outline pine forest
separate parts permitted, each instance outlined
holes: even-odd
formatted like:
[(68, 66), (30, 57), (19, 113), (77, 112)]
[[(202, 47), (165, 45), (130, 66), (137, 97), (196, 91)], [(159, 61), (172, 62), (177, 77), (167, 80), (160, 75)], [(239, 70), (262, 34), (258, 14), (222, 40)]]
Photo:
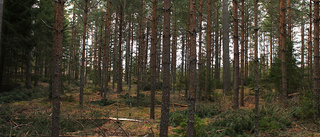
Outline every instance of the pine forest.
[(319, 17), (319, 0), (0, 0), (0, 136), (16, 137), (27, 136), (48, 137), (74, 137), (82, 136), (97, 137), (120, 136), (166, 137), (194, 137), (301, 136), (320, 137), (320, 110)]

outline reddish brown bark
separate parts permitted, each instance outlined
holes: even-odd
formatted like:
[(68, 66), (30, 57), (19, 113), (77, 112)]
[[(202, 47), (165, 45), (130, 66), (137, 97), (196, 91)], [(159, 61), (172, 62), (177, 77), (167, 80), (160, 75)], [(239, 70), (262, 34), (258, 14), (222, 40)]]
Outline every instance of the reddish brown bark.
[(285, 20), (285, 10), (286, 12), (285, 5), (285, 0), (281, 0), (280, 3), (280, 36), (281, 54), (281, 61), (282, 79), (282, 91), (284, 99), (286, 100), (287, 96), (287, 82), (286, 65), (286, 36), (285, 32), (286, 27)]
[(314, 97), (315, 107), (318, 117), (320, 117), (319, 95), (319, 78), (320, 80), (319, 71), (319, 0), (314, 0)]
[(190, 15), (189, 26), (190, 42), (189, 45), (190, 49), (189, 64), (190, 71), (189, 82), (189, 88), (188, 103), (189, 101), (188, 109), (188, 113), (187, 132), (187, 137), (191, 137), (195, 136), (194, 126), (195, 124), (194, 116), (195, 110), (195, 100), (196, 80), (196, 61), (197, 63), (196, 56), (196, 19), (195, 14), (196, 16), (195, 7), (195, 0), (189, 0), (189, 11)]
[(109, 73), (108, 69), (109, 65), (109, 61), (110, 45), (110, 34), (111, 28), (110, 30), (111, 18), (111, 0), (106, 1), (108, 2), (107, 8), (106, 19), (106, 23), (105, 38), (104, 53), (103, 57), (104, 56), (103, 62), (104, 70), (104, 75), (103, 75), (105, 79), (104, 83), (106, 88), (104, 91), (104, 93), (103, 98), (106, 99), (106, 91), (108, 86), (109, 78)]
[(206, 70), (205, 87), (205, 92), (204, 97), (206, 101), (208, 98), (209, 78), (210, 74), (210, 70), (211, 64), (210, 66), (211, 61), (210, 63), (211, 51), (211, 0), (208, 1), (208, 5), (207, 22), (207, 26), (206, 37), (207, 35), (206, 42)]
[(83, 35), (82, 52), (81, 64), (80, 73), (80, 92), (79, 96), (80, 100), (80, 104), (82, 107), (83, 103), (83, 95), (85, 83), (85, 67), (86, 49), (85, 51), (86, 46), (86, 42), (87, 28), (87, 18), (89, 10), (88, 4), (89, 2), (89, 0), (85, 0), (84, 19), (83, 17), (84, 24), (83, 29)]
[(65, 1), (63, 0), (59, 0), (61, 1), (55, 1), (54, 12), (54, 19), (53, 30), (54, 28), (53, 35), (53, 40), (54, 40), (52, 49), (53, 67), (53, 71), (54, 75), (53, 75), (52, 96), (53, 103), (52, 112), (53, 112), (52, 117), (52, 131), (51, 136), (54, 137), (58, 137), (59, 135), (59, 129), (60, 123), (59, 125), (60, 115), (60, 103), (61, 84), (62, 58), (63, 38), (63, 29), (64, 9), (64, 5)]
[(237, 7), (238, 9), (238, 4), (237, 0), (233, 0), (233, 17), (234, 35), (234, 69), (234, 96), (233, 109), (238, 109), (239, 107), (239, 49), (238, 40), (239, 42), (238, 33), (238, 12)]
[(170, 70), (170, 9), (171, 7), (170, 0), (164, 0), (164, 19), (163, 38), (163, 42), (162, 61), (162, 74), (163, 84), (162, 99), (161, 114), (160, 131), (159, 136), (162, 137), (167, 137), (168, 135), (169, 117), (169, 113), (170, 93), (170, 83), (171, 79)]
[[(198, 59), (199, 60), (198, 63), (198, 74), (197, 87), (198, 97), (197, 95), (197, 100), (200, 100), (201, 98), (201, 76), (202, 62), (201, 57), (202, 59), (202, 20), (203, 4), (203, 0), (200, 0), (200, 8), (199, 23), (199, 44)], [(206, 78), (208, 76), (208, 72), (207, 74)], [(209, 5), (208, 7), (210, 7)], [(206, 98), (206, 95), (205, 96)]]
[(259, 65), (258, 56), (258, 0), (254, 0), (254, 59), (255, 65), (254, 69), (255, 87), (255, 116), (254, 125), (255, 127), (254, 132), (254, 136), (257, 137), (259, 136), (259, 101), (259, 78), (258, 69)]
[(245, 53), (244, 44), (244, 32), (245, 34), (244, 25), (244, 19), (245, 21), (244, 14), (245, 11), (244, 6), (244, 0), (242, 0), (241, 11), (241, 76), (240, 74), (241, 82), (241, 91), (240, 96), (241, 94), (240, 99), (240, 106), (244, 106), (244, 51)]
[(219, 45), (218, 47), (219, 43), (219, 39), (218, 39), (220, 34), (219, 33), (219, 14), (218, 1), (216, 1), (214, 2), (215, 8), (215, 80), (216, 82), (220, 81), (220, 75), (219, 60)]
[(117, 62), (118, 67), (117, 70), (118, 68), (118, 72), (117, 87), (117, 92), (120, 93), (122, 92), (122, 78), (123, 74), (122, 69), (122, 38), (123, 22), (123, 4), (122, 0), (120, 2), (120, 17), (119, 32), (119, 36), (118, 53), (118, 64)]
[(156, 47), (157, 43), (157, 34), (156, 36), (157, 28), (157, 0), (153, 0), (152, 20), (152, 29), (151, 46), (151, 57), (150, 61), (151, 73), (151, 98), (150, 115), (150, 119), (154, 119), (155, 117), (155, 99), (156, 81), (156, 59), (157, 51)]

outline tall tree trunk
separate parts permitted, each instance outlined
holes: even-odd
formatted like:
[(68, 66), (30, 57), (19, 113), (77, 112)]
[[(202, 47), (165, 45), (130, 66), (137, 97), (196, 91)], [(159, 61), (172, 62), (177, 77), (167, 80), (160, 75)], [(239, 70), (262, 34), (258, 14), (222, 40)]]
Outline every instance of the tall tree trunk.
[(234, 35), (234, 67), (233, 72), (234, 70), (234, 96), (233, 109), (238, 109), (239, 107), (239, 49), (238, 40), (239, 42), (238, 33), (238, 4), (237, 0), (233, 0), (233, 17)]
[(254, 0), (254, 46), (254, 55), (255, 69), (254, 73), (255, 81), (255, 113), (254, 128), (255, 126), (254, 132), (254, 136), (257, 137), (259, 136), (259, 114), (258, 116), (259, 110), (259, 78), (258, 69), (259, 65), (258, 54), (258, 20), (258, 0)]
[(111, 18), (111, 0), (106, 1), (108, 2), (107, 9), (106, 18), (106, 22), (105, 39), (104, 37), (105, 41), (104, 52), (104, 57), (103, 62), (104, 70), (105, 86), (106, 89), (104, 91), (103, 99), (106, 99), (106, 90), (108, 89), (109, 75), (108, 66), (109, 68), (109, 61), (110, 45), (110, 34), (111, 28), (110, 30)]
[(118, 78), (117, 74), (118, 74), (117, 72), (118, 68), (117, 70), (118, 64), (117, 65), (118, 61), (118, 44), (117, 46), (118, 42), (118, 32), (119, 26), (118, 28), (119, 22), (119, 16), (117, 12), (116, 13), (115, 28), (114, 37), (113, 52), (113, 61), (112, 65), (113, 71), (113, 79), (112, 83), (113, 81), (112, 85), (113, 91), (115, 88), (115, 83), (117, 83), (117, 78)]
[(2, 90), (3, 84), (3, 76), (4, 60), (4, 50), (3, 46), (4, 47), (2, 43), (2, 22), (3, 22), (2, 20), (3, 16), (2, 18), (3, 14), (3, 1), (5, 0), (0, 0), (0, 93), (2, 93), (3, 89)]
[(320, 117), (319, 94), (319, 78), (320, 80), (319, 71), (319, 0), (314, 0), (314, 99), (316, 112), (318, 117)]
[(99, 81), (98, 83), (100, 84), (101, 92), (101, 98), (103, 95), (104, 91), (103, 84), (103, 80), (102, 73), (103, 69), (100, 67), (102, 67), (101, 65), (103, 58), (102, 52), (103, 48), (103, 42), (102, 38), (103, 32), (103, 25), (101, 22), (100, 34), (100, 38), (99, 42), (100, 40), (99, 44), (100, 42), (99, 46), (98, 61), (98, 68), (99, 74), (97, 75), (99, 75), (98, 79), (99, 77)]
[(205, 87), (205, 94), (204, 96), (206, 101), (208, 99), (209, 85), (209, 81), (211, 62), (210, 63), (211, 51), (211, 0), (209, 0), (208, 3), (208, 8), (207, 19), (207, 23), (206, 44), (207, 44), (206, 47), (206, 53), (207, 51), (206, 58), (206, 70)]
[(85, 51), (86, 43), (87, 26), (87, 18), (89, 10), (89, 5), (88, 7), (89, 0), (85, 0), (84, 18), (83, 21), (84, 21), (83, 34), (82, 52), (81, 64), (80, 75), (80, 92), (79, 96), (80, 100), (80, 105), (83, 106), (83, 95), (85, 83), (85, 63), (86, 55), (85, 57), (86, 53)]
[(137, 85), (137, 106), (139, 106), (140, 102), (140, 90), (142, 83), (140, 81), (142, 69), (142, 54), (143, 40), (142, 36), (143, 30), (142, 26), (143, 22), (143, 10), (144, 0), (141, 0), (140, 12), (139, 15), (140, 13), (139, 17), (140, 15), (139, 19), (140, 17), (139, 21), (140, 19), (139, 28), (139, 47), (138, 64), (138, 73), (137, 78), (138, 76), (137, 80), (138, 78)]
[(287, 82), (286, 65), (286, 34), (285, 28), (286, 30), (285, 19), (285, 10), (286, 12), (285, 5), (285, 0), (281, 0), (280, 3), (280, 36), (281, 54), (281, 61), (282, 79), (282, 90), (284, 99), (286, 102), (287, 94)]
[(224, 94), (225, 94), (230, 91), (231, 91), (231, 73), (230, 69), (229, 54), (229, 19), (228, 4), (228, 0), (223, 0), (223, 90)]
[[(249, 46), (248, 48), (249, 35), (249, 31), (248, 22), (247, 20), (245, 23), (245, 54), (244, 52), (245, 56), (244, 54), (245, 58), (245, 79), (244, 77), (245, 81), (245, 85), (248, 85), (248, 74), (249, 76), (248, 67), (249, 69), (248, 65), (249, 64), (248, 62), (248, 57), (249, 59), (248, 54), (249, 56), (248, 51)], [(246, 11), (246, 16), (247, 14), (246, 19), (250, 18), (249, 17), (249, 6), (247, 6)]]
[(130, 48), (131, 42), (130, 44), (131, 38), (131, 21), (132, 23), (131, 15), (130, 15), (128, 23), (128, 32), (126, 46), (126, 52), (125, 67), (125, 80), (128, 85), (129, 83), (129, 76), (130, 56), (131, 52)]
[(124, 17), (123, 8), (123, 4), (122, 0), (120, 0), (120, 16), (119, 33), (119, 38), (118, 53), (119, 51), (118, 56), (118, 69), (117, 67), (118, 71), (117, 88), (117, 92), (120, 93), (122, 92), (122, 74), (123, 76), (122, 67), (122, 38), (123, 22), (123, 15)]
[(270, 15), (270, 20), (271, 24), (270, 33), (270, 42), (269, 40), (270, 44), (270, 69), (272, 67), (273, 59), (273, 19), (271, 13)]
[(163, 49), (162, 58), (163, 58), (162, 62), (163, 70), (162, 74), (163, 80), (163, 87), (162, 98), (161, 115), (160, 132), (159, 136), (162, 137), (167, 137), (168, 135), (169, 113), (170, 93), (170, 83), (171, 79), (170, 70), (170, 12), (171, 4), (170, 0), (164, 0), (164, 19), (163, 38)]
[(52, 118), (52, 129), (51, 136), (54, 137), (58, 137), (59, 135), (59, 130), (60, 110), (60, 98), (61, 86), (62, 58), (63, 38), (63, 29), (64, 9), (64, 5), (65, 1), (63, 0), (58, 0), (60, 1), (55, 1), (54, 12), (54, 20), (53, 29), (54, 27), (53, 35), (53, 39), (54, 41), (52, 49), (53, 67), (54, 76), (53, 74), (52, 98), (53, 102), (52, 113), (53, 111)]
[(172, 66), (171, 64), (172, 68), (171, 67), (172, 74), (172, 93), (174, 96), (175, 92), (176, 76), (176, 72), (177, 56), (177, 36), (178, 38), (177, 33), (177, 19), (176, 10), (177, 4), (176, 6), (175, 4), (173, 13), (175, 13), (174, 16), (174, 21), (173, 32), (174, 30), (173, 35), (172, 52)]
[[(197, 100), (201, 101), (201, 77), (202, 61), (202, 22), (203, 6), (203, 0), (200, 0), (200, 5), (199, 22), (199, 45), (198, 60), (199, 60), (198, 63), (198, 75), (197, 86), (197, 90), (196, 90), (198, 93)], [(207, 74), (206, 78), (208, 76), (208, 72)], [(208, 8), (210, 7), (209, 5)], [(205, 96), (206, 98), (206, 95)]]
[[(75, 38), (75, 27), (72, 27), (71, 32), (71, 37), (70, 52), (71, 56), (70, 54), (69, 66), (70, 70), (69, 75), (69, 81), (68, 81), (70, 85), (71, 80), (74, 80), (74, 76), (75, 62), (76, 62), (75, 57), (75, 48), (74, 44)], [(72, 26), (75, 26), (75, 14), (73, 10)], [(75, 10), (75, 8), (72, 9)]]
[[(309, 38), (308, 47), (308, 66), (309, 70), (308, 72), (309, 80), (312, 80), (312, 69), (313, 71), (312, 66), (312, 62), (313, 64), (312, 57), (313, 52), (312, 47), (312, 18), (313, 20), (312, 15), (312, 0), (310, 0), (309, 7), (310, 11), (309, 9), (309, 20), (310, 18), (309, 23), (310, 23), (309, 26), (309, 36), (308, 40)], [(311, 85), (310, 86), (311, 88)]]
[[(220, 34), (219, 33), (219, 14), (218, 1), (213, 2), (215, 3), (215, 81), (218, 82), (220, 81), (220, 76), (219, 61), (219, 46), (217, 45), (219, 45), (218, 41), (219, 43), (219, 39), (218, 39)], [(217, 87), (217, 84), (216, 85)]]
[(155, 119), (155, 99), (156, 81), (156, 65), (157, 45), (157, 34), (156, 36), (157, 30), (157, 0), (153, 0), (152, 20), (152, 29), (151, 46), (151, 58), (150, 62), (151, 72), (151, 98), (150, 115), (150, 119)]
[(245, 53), (244, 44), (244, 40), (245, 36), (244, 38), (245, 33), (244, 26), (244, 19), (245, 21), (244, 15), (245, 11), (244, 6), (244, 0), (242, 0), (241, 3), (242, 3), (241, 8), (241, 20), (242, 18), (241, 23), (241, 76), (240, 74), (241, 82), (241, 87), (240, 106), (244, 106), (244, 51)]
[(32, 76), (31, 77), (32, 73), (31, 75), (32, 71), (32, 59), (33, 61), (32, 53), (32, 49), (30, 48), (28, 48), (26, 52), (26, 67), (25, 76), (26, 80), (25, 82), (26, 88), (30, 89), (31, 88), (32, 88), (31, 78)]
[(303, 20), (301, 23), (301, 67), (303, 74), (302, 76), (304, 76), (305, 72), (304, 74), (304, 25), (305, 27), (304, 22)]
[(289, 41), (292, 41), (292, 29), (291, 25), (292, 27), (291, 20), (291, 0), (289, 0), (287, 1), (288, 7), (288, 37)]
[(195, 136), (195, 132), (194, 128), (195, 124), (194, 116), (195, 112), (195, 102), (196, 74), (196, 61), (197, 63), (196, 56), (196, 20), (195, 13), (196, 15), (195, 9), (195, 5), (196, 1), (194, 0), (189, 0), (190, 5), (189, 8), (190, 17), (189, 24), (190, 41), (189, 45), (190, 49), (189, 63), (190, 67), (190, 77), (189, 75), (190, 81), (189, 88), (190, 92), (188, 96), (188, 113), (187, 132), (187, 137), (191, 137)]

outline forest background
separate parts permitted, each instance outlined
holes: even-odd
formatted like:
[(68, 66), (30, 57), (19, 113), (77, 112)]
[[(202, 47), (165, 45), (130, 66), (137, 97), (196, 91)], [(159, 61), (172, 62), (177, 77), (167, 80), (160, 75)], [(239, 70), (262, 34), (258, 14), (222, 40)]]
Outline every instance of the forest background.
[(40, 0), (0, 0), (0, 46), (0, 134), (7, 136), (140, 136), (146, 135), (165, 136), (317, 136), (320, 129), (319, 78), (319, 0), (188, 0)]

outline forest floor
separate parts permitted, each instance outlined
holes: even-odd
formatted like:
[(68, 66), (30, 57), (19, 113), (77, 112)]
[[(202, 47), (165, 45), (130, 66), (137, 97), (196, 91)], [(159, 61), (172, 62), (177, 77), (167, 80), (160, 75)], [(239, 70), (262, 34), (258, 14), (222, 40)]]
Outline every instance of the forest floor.
[[(150, 100), (149, 102), (150, 91), (141, 91), (140, 107), (136, 107), (136, 85), (132, 85), (131, 93), (132, 99), (128, 98), (128, 87), (124, 85), (123, 92), (119, 94), (115, 91), (108, 91), (107, 101), (103, 101), (97, 88), (93, 84), (88, 84), (85, 89), (84, 104), (81, 108), (79, 104), (79, 87), (72, 84), (64, 84), (65, 92), (61, 97), (61, 136), (151, 136), (153, 135), (158, 136), (160, 127), (161, 97), (161, 92), (157, 91), (156, 94), (155, 120), (150, 119)], [(249, 126), (240, 124), (252, 121), (254, 105), (254, 98), (253, 91), (249, 88), (245, 88), (245, 105), (239, 109), (243, 111), (243, 117), (239, 117), (240, 113), (232, 110), (232, 96), (223, 96), (222, 90), (215, 90), (215, 99), (210, 98), (208, 102), (199, 102), (200, 106), (196, 109), (202, 109), (198, 114), (200, 118), (199, 127), (196, 127), (197, 136), (231, 136), (235, 134), (241, 133), (241, 136), (253, 136), (252, 122)], [(5, 124), (1, 124), (1, 130), (11, 130), (4, 132), (11, 136), (46, 136), (50, 134), (50, 124), (52, 107), (52, 103), (46, 96), (28, 101), (21, 101), (12, 103), (5, 105), (0, 105), (1, 114), (3, 118), (4, 113), (10, 113), (10, 117), (4, 121), (0, 119)], [(299, 120), (290, 115), (291, 110), (281, 109), (280, 103), (272, 103), (269, 98), (260, 97), (260, 104), (262, 111), (266, 111), (262, 117), (262, 129), (259, 134), (262, 136), (320, 136), (316, 122), (311, 122), (307, 120)], [(174, 118), (170, 119), (169, 136), (183, 136), (185, 130), (185, 124), (181, 124), (185, 119), (179, 122), (173, 123), (178, 119), (177, 115), (181, 113), (186, 112), (188, 103), (184, 95), (184, 91), (176, 91), (176, 93), (171, 95), (171, 100), (170, 111)], [(201, 117), (200, 114), (211, 113), (213, 116), (205, 116)], [(48, 83), (40, 83), (44, 87), (48, 87)], [(250, 120), (246, 120), (246, 115), (251, 115)], [(213, 127), (203, 132), (204, 127)], [(234, 132), (231, 128), (243, 130)], [(3, 112), (6, 106), (9, 112)], [(236, 121), (227, 121), (235, 117)], [(266, 107), (267, 104), (273, 108)], [(297, 101), (292, 97), (293, 102)], [(287, 115), (283, 119), (282, 115)], [(238, 119), (244, 119), (240, 122)], [(130, 110), (130, 102), (132, 106)], [(226, 121), (221, 120), (226, 119)]]

